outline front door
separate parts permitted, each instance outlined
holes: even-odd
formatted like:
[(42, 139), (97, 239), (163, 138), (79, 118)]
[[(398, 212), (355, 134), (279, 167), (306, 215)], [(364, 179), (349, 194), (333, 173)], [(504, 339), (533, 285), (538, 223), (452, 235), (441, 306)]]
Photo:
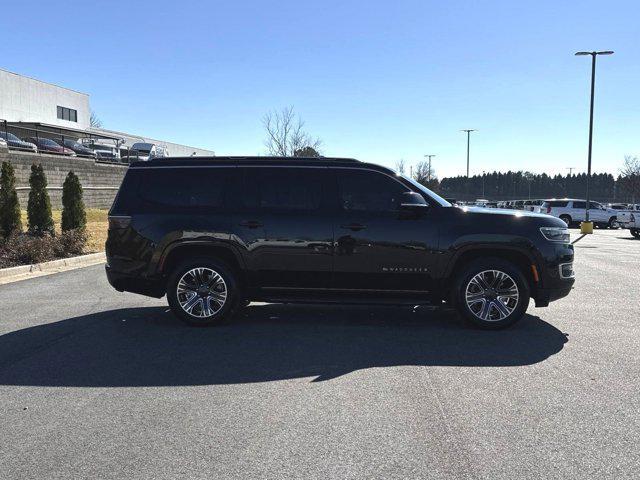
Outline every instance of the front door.
[(418, 212), (400, 208), (401, 194), (411, 190), (397, 179), (378, 171), (343, 168), (332, 168), (336, 179), (339, 215), (334, 227), (336, 240), (335, 245), (334, 272), (332, 287), (357, 293), (376, 293), (382, 296), (390, 296), (423, 294), (433, 290), (433, 268), (437, 258), (437, 229), (430, 211)]
[(331, 217), (326, 204), (328, 173), (326, 167), (274, 167), (249, 166), (240, 168), (243, 173), (243, 189), (238, 193), (241, 200), (240, 210), (236, 216), (234, 228), (246, 249), (245, 254), (251, 284), (271, 293), (281, 290), (285, 293), (328, 287), (331, 278), (333, 233)]

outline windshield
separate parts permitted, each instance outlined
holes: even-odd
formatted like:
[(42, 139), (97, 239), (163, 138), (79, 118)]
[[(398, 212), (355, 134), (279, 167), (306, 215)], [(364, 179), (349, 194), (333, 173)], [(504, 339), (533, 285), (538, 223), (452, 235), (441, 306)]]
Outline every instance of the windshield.
[(4, 138), (4, 139), (16, 142), (23, 142), (18, 137), (13, 134), (9, 132), (5, 133), (6, 132), (0, 132), (0, 137)]
[(409, 182), (420, 191), (426, 194), (428, 199), (432, 199), (436, 201), (440, 206), (446, 207), (450, 207), (453, 205), (421, 184), (410, 178), (402, 174), (398, 176), (400, 176)]

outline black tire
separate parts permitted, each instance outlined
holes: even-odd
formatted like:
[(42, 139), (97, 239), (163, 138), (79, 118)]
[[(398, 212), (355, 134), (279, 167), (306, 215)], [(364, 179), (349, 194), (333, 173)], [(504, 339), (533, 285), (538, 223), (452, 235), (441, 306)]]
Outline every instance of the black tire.
[[(182, 262), (171, 272), (167, 284), (167, 298), (170, 307), (175, 316), (189, 325), (198, 327), (218, 325), (223, 324), (232, 319), (242, 297), (236, 276), (228, 266), (217, 259), (206, 257), (199, 257)], [(191, 313), (182, 306), (189, 307), (190, 300), (188, 296), (193, 290), (183, 290), (183, 294), (178, 292), (178, 284), (185, 274), (185, 284), (197, 284), (199, 280), (193, 275), (187, 273), (196, 269), (202, 269), (200, 285), (213, 281), (216, 291), (211, 286), (208, 291), (203, 285), (195, 295), (200, 296), (191, 307)], [(227, 293), (221, 306), (220, 296), (223, 290)], [(210, 271), (219, 276), (222, 281), (222, 285), (218, 279)], [(208, 307), (204, 306), (207, 300)], [(210, 308), (206, 312), (204, 308)]]
[[(478, 327), (490, 330), (496, 330), (511, 326), (523, 317), (528, 307), (530, 296), (529, 282), (517, 266), (503, 259), (490, 257), (482, 259), (475, 260), (456, 276), (454, 290), (454, 303), (457, 311), (465, 320)], [(477, 300), (471, 300), (472, 304), (467, 301), (467, 292), (470, 291), (470, 299), (474, 293), (474, 288), (479, 287), (476, 283), (472, 284), (473, 279), (484, 273), (488, 276), (484, 277), (499, 283), (497, 287), (490, 285), (495, 289), (506, 289), (513, 284), (517, 289), (517, 298), (507, 298), (502, 296), (503, 301), (495, 296), (496, 292), (492, 290), (486, 298)], [(498, 275), (492, 276), (491, 271), (500, 272), (508, 277), (500, 280)], [(484, 319), (480, 317), (488, 303), (488, 318)], [(483, 293), (475, 291), (476, 296)], [(478, 313), (478, 303), (481, 307)]]
[(564, 221), (567, 225), (567, 227), (570, 227), (572, 222), (572, 220), (570, 216), (568, 215), (560, 215), (560, 217), (559, 218)]
[(618, 223), (617, 222), (617, 216), (616, 218), (615, 216), (610, 218), (608, 224), (607, 228), (612, 229), (618, 229), (619, 227)]
[(640, 229), (635, 228), (631, 228), (633, 229), (630, 229), (630, 233), (631, 233), (633, 237), (638, 238), (640, 238)]

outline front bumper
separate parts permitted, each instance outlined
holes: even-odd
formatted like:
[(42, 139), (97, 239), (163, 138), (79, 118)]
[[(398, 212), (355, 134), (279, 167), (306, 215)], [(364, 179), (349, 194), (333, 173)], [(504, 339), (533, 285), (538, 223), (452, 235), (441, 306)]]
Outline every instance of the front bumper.
[(538, 288), (535, 293), (534, 298), (536, 308), (537, 307), (544, 307), (548, 306), (550, 302), (566, 297), (571, 291), (576, 280), (572, 278), (563, 280), (563, 284), (553, 288)]

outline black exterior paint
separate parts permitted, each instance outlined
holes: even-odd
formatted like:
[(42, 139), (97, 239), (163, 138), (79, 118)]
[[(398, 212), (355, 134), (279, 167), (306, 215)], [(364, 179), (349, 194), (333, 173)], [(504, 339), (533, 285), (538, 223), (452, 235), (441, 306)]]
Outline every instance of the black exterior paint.
[[(248, 298), (266, 300), (404, 302), (431, 301), (445, 299), (452, 284), (456, 270), (467, 255), (517, 255), (531, 280), (532, 296), (540, 306), (569, 294), (574, 279), (560, 279), (558, 265), (574, 261), (572, 245), (547, 241), (538, 230), (544, 226), (565, 227), (561, 220), (545, 215), (522, 212), (442, 206), (433, 198), (425, 198), (430, 207), (417, 209), (399, 207), (394, 212), (343, 211), (340, 201), (340, 175), (356, 170), (397, 182), (400, 188), (429, 196), (385, 167), (348, 160), (326, 159), (228, 158), (207, 159), (165, 159), (132, 164), (110, 213), (112, 217), (126, 217), (122, 225), (112, 221), (106, 245), (108, 278), (115, 289), (162, 297), (171, 257), (177, 253), (185, 255), (196, 247), (199, 254), (209, 248), (224, 252), (241, 276)], [(216, 207), (153, 207), (140, 200), (144, 176), (158, 169), (173, 173), (186, 168), (196, 182), (212, 169), (224, 176), (224, 196)], [(247, 201), (268, 171), (274, 169), (295, 170), (321, 184), (322, 195), (317, 210), (310, 211), (273, 207), (259, 208)], [(539, 282), (533, 281), (531, 266), (537, 269)]]

